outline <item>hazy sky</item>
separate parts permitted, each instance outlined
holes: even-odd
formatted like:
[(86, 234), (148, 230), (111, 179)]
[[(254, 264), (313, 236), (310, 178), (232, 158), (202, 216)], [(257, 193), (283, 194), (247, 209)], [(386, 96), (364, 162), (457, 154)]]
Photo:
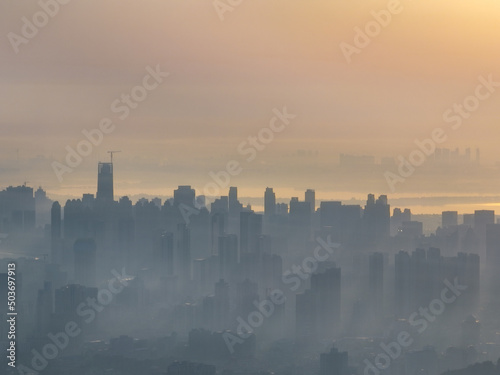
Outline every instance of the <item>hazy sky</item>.
[[(390, 157), (409, 154), (414, 148), (413, 140), (429, 137), (435, 127), (445, 127), (449, 139), (443, 147), (481, 147), (485, 163), (497, 161), (498, 108), (500, 89), (481, 104), (456, 132), (441, 118), (447, 109), (474, 93), (480, 76), (500, 79), (500, 51), (498, 47), (500, 4), (497, 0), (401, 0), (402, 11), (348, 63), (339, 46), (342, 42), (354, 44), (355, 27), (363, 28), (373, 17), (370, 12), (385, 9), (391, 1), (365, 0), (244, 0), (220, 18), (211, 1), (202, 0), (74, 0), (60, 7), (59, 12), (15, 53), (7, 35), (12, 32), (22, 36), (23, 16), (30, 20), (41, 8), (37, 1), (1, 0), (0, 5), (0, 153), (0, 186), (29, 181), (31, 185), (44, 185), (53, 194), (95, 192), (96, 162), (108, 159), (107, 150), (123, 150), (116, 156), (117, 194), (166, 190), (180, 184), (190, 184), (200, 189), (210, 180), (209, 172), (222, 170), (229, 159), (241, 161), (244, 171), (230, 182), (249, 195), (268, 186), (318, 189), (323, 194), (342, 190), (329, 173), (340, 152)], [(104, 117), (112, 118), (117, 128), (70, 174), (66, 174), (62, 183), (56, 178), (50, 163), (64, 160), (67, 146), (75, 147), (83, 139), (82, 130), (96, 128)], [(122, 121), (111, 110), (109, 105), (143, 81), (147, 66), (159, 66), (171, 75)], [(284, 108), (298, 116), (250, 163), (237, 150), (238, 145), (270, 123), (274, 108)], [(379, 188), (375, 193), (385, 193), (382, 174), (376, 184), (356, 185), (357, 191)]]

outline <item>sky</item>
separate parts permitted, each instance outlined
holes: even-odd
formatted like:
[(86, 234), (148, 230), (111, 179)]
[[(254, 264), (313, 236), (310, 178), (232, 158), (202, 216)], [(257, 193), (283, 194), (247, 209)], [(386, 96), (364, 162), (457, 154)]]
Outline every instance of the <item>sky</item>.
[[(69, 1), (52, 9), (53, 17), (23, 44), (12, 43), (13, 33), (23, 38), (23, 25), (53, 1), (3, 0), (0, 4), (0, 187), (19, 184), (42, 185), (53, 197), (95, 192), (97, 162), (109, 160), (108, 150), (122, 150), (115, 157), (116, 195), (152, 194), (169, 195), (175, 186), (188, 183), (201, 192), (212, 179), (208, 173), (224, 171), (229, 160), (239, 161), (242, 173), (231, 177), (230, 185), (240, 186), (240, 196), (261, 196), (266, 186), (273, 186), (280, 196), (302, 195), (306, 188), (316, 188), (317, 195), (326, 199), (361, 197), (370, 192), (396, 197), (426, 195), (491, 195), (497, 193), (499, 171), (493, 166), (499, 160), (497, 148), (499, 86), (454, 130), (442, 117), (446, 111), (475, 93), (482, 77), (500, 81), (500, 50), (498, 46), (500, 3), (495, 0), (344, 1), (334, 0), (231, 0)], [(365, 179), (336, 170), (339, 153), (395, 158), (409, 155), (415, 148), (415, 141), (429, 138), (436, 127), (444, 129), (447, 139), (440, 147), (481, 148), (481, 162), (487, 169), (474, 178), (464, 179), (462, 171), (431, 176), (418, 171), (391, 191), (382, 172), (370, 173)], [(74, 149), (84, 138), (82, 131), (98, 128), (102, 118), (112, 119), (115, 128), (60, 180), (54, 171), (53, 162), (64, 163), (68, 146)], [(122, 121), (110, 105), (142, 83), (149, 66), (170, 74)], [(296, 117), (249, 161), (237, 148), (250, 137), (258, 135), (284, 107)], [(399, 10), (371, 37), (368, 46), (356, 47), (357, 30), (363, 30), (375, 20), (374, 12), (387, 14), (389, 8)], [(340, 46), (349, 44), (358, 50), (347, 59)]]

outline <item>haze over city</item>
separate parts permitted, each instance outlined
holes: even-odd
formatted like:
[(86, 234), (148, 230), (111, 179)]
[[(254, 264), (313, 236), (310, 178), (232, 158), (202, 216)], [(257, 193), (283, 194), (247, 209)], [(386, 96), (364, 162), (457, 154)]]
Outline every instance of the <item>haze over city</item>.
[(25, 375), (500, 375), (500, 156), (498, 150), (498, 105), (500, 98), (500, 3), (496, 0), (272, 0), (106, 0), (44, 0), (30, 1), (2, 0), (0, 8), (0, 260), (0, 374)]
[[(460, 168), (450, 180), (445, 174), (416, 172), (407, 182), (398, 185), (394, 197), (496, 195), (498, 182), (496, 131), (498, 94), (494, 93), (455, 131), (442, 119), (445, 111), (474, 93), (480, 76), (500, 80), (498, 48), (494, 48), (500, 7), (496, 1), (402, 1), (386, 27), (347, 62), (340, 44), (354, 45), (355, 33), (375, 18), (371, 13), (388, 8), (387, 1), (351, 1), (347, 3), (324, 1), (251, 1), (219, 12), (211, 2), (185, 1), (152, 2), (116, 1), (68, 2), (27, 44), (16, 44), (6, 37), (0, 43), (2, 74), (0, 78), (2, 185), (27, 181), (45, 187), (52, 196), (78, 196), (93, 184), (96, 161), (108, 161), (107, 150), (123, 150), (116, 160), (124, 168), (116, 175), (119, 195), (151, 194), (160, 195), (182, 183), (201, 188), (209, 181), (208, 172), (222, 170), (229, 159), (244, 160), (237, 150), (239, 144), (269, 124), (273, 108), (285, 107), (298, 117), (231, 181), (242, 186), (241, 196), (258, 197), (266, 185), (283, 190), (283, 197), (292, 196), (291, 189), (301, 190), (313, 186), (322, 198), (362, 199), (367, 191), (391, 193), (382, 173), (367, 176), (352, 166), (350, 171), (338, 171), (339, 154), (373, 155), (376, 161), (408, 155), (415, 148), (414, 141), (429, 138), (436, 126), (445, 129), (448, 141), (439, 146), (452, 149), (480, 148), (484, 171), (473, 180)], [(74, 148), (83, 139), (82, 130), (97, 128), (102, 118), (111, 118), (117, 127), (60, 183), (50, 163), (65, 160), (67, 146)], [(143, 80), (146, 66), (159, 66), (171, 75), (122, 121), (111, 110), (111, 104)], [(39, 5), (8, 0), (1, 3), (1, 34), (14, 33), (22, 37), (23, 16), (29, 19), (40, 9)], [(428, 208), (427, 212), (438, 213), (442, 207)], [(364, 177), (351, 179), (353, 173)]]

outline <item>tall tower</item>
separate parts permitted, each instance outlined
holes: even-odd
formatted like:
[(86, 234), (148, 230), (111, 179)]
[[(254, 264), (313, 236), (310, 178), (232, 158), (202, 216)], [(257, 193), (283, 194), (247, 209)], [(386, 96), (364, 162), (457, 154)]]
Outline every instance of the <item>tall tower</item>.
[(51, 210), (51, 257), (52, 263), (60, 264), (62, 256), (61, 251), (61, 231), (62, 227), (61, 212), (61, 206), (57, 201), (53, 203)]
[(252, 253), (258, 250), (258, 239), (262, 234), (262, 215), (256, 214), (253, 212), (240, 212), (240, 253)]
[(265, 192), (264, 203), (265, 208), (264, 209), (265, 215), (274, 215), (276, 212), (276, 197), (274, 192), (273, 189), (268, 187)]
[(309, 202), (310, 203), (311, 211), (313, 214), (316, 210), (315, 197), (315, 190), (311, 189), (308, 189), (305, 193), (305, 202)]
[(113, 163), (98, 163), (98, 181), (97, 196), (97, 200), (102, 202), (103, 201), (112, 202), (114, 199), (113, 174)]
[(96, 270), (97, 266), (96, 259), (96, 243), (94, 239), (79, 239), (75, 241), (73, 248), (74, 252), (74, 258), (75, 280), (78, 284), (88, 287), (94, 287), (96, 283)]

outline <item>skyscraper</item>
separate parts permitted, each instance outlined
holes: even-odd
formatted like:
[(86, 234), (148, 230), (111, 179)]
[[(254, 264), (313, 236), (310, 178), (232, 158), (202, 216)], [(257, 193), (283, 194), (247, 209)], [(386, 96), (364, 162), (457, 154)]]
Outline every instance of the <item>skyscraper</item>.
[(336, 267), (330, 267), (321, 273), (316, 273), (311, 276), (311, 291), (315, 294), (316, 312), (316, 317), (317, 331), (320, 338), (331, 339), (338, 333), (340, 327), (341, 297), (341, 269)]
[(265, 192), (264, 201), (264, 211), (265, 215), (274, 215), (276, 212), (276, 197), (274, 192), (273, 189), (268, 187)]
[(178, 189), (174, 190), (174, 205), (177, 206), (181, 204), (183, 204), (189, 207), (193, 207), (194, 206), (195, 198), (195, 190), (190, 187), (192, 186), (186, 185), (182, 186), (178, 186)]
[(211, 216), (211, 255), (217, 255), (219, 250), (219, 238), (225, 234), (225, 218), (223, 213), (217, 213)]
[(339, 352), (339, 350), (333, 347), (329, 353), (324, 353), (320, 355), (320, 375), (348, 375), (348, 352)]
[(78, 284), (88, 287), (94, 287), (96, 283), (96, 243), (94, 239), (78, 239), (74, 244), (73, 248), (74, 250), (75, 279)]
[(305, 202), (309, 202), (310, 204), (311, 212), (314, 213), (316, 209), (315, 200), (315, 190), (311, 189), (308, 189), (305, 193)]
[(158, 260), (160, 264), (160, 268), (162, 269), (162, 273), (167, 276), (174, 276), (174, 238), (173, 233), (166, 232), (161, 235), (159, 259)]
[(383, 312), (384, 303), (384, 290), (383, 286), (384, 282), (384, 258), (382, 253), (374, 253), (369, 255), (369, 297), (370, 305), (369, 309), (373, 314), (375, 318), (380, 318)]
[(223, 279), (229, 279), (236, 266), (238, 262), (238, 239), (236, 235), (232, 234), (228, 235), (219, 237), (219, 242), (218, 244), (219, 248), (218, 252), (219, 262), (219, 267), (220, 277)]
[(255, 252), (258, 248), (257, 244), (259, 236), (262, 235), (262, 215), (255, 214), (254, 212), (240, 212), (240, 252), (242, 253), (251, 252)]
[(51, 209), (51, 259), (52, 263), (60, 264), (62, 260), (62, 256), (61, 252), (62, 248), (61, 237), (61, 228), (62, 230), (61, 221), (61, 207), (58, 202), (54, 202)]
[(442, 214), (442, 227), (445, 228), (450, 226), (454, 226), (458, 225), (458, 212), (456, 211), (443, 211)]
[(399, 318), (407, 318), (411, 312), (411, 257), (407, 252), (401, 251), (395, 255), (395, 296), (396, 316)]
[[(177, 236), (176, 240), (177, 250), (174, 256), (174, 261), (178, 264), (178, 271), (181, 281), (185, 283), (189, 282), (191, 279), (191, 262), (190, 235), (190, 231), (184, 223), (179, 223), (177, 226)], [(177, 257), (177, 262), (175, 259)]]
[(97, 200), (104, 202), (112, 202), (114, 199), (113, 173), (113, 163), (98, 163), (98, 179)]
[(364, 225), (363, 227), (365, 236), (367, 241), (366, 244), (373, 245), (373, 242), (378, 243), (388, 238), (390, 234), (390, 207), (386, 195), (381, 195), (375, 202), (375, 198), (373, 194), (369, 194), (364, 211), (363, 219)]
[(338, 201), (322, 201), (320, 204), (320, 224), (322, 228), (328, 227), (332, 227), (338, 230), (340, 225), (341, 215), (341, 209), (342, 203)]

